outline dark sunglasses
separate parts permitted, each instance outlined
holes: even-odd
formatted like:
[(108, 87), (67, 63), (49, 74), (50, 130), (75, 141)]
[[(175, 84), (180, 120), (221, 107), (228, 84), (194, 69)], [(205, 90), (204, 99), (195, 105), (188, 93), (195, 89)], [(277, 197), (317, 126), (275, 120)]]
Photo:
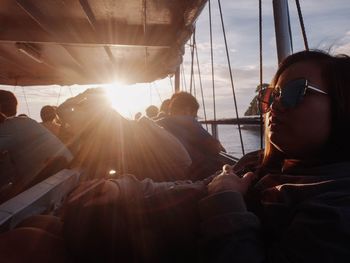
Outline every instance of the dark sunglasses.
[(262, 89), (259, 93), (258, 99), (260, 103), (260, 109), (263, 114), (269, 111), (272, 103), (277, 99), (280, 98), (280, 101), (284, 107), (289, 108), (293, 108), (297, 106), (302, 100), (308, 90), (327, 95), (326, 92), (312, 85), (310, 85), (307, 79), (298, 79), (290, 81), (283, 86), (268, 87), (264, 89)]

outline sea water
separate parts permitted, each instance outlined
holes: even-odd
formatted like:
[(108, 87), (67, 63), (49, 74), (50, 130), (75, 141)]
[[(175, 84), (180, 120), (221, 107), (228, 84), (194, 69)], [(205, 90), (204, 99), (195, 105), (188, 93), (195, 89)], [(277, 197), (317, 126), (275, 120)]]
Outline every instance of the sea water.
[[(241, 142), (237, 125), (218, 125), (218, 131), (219, 139), (222, 144), (225, 148), (228, 153), (238, 158), (242, 156), (242, 151)], [(246, 153), (260, 149), (261, 142), (260, 129), (260, 125), (244, 125), (241, 129), (242, 137), (244, 148), (245, 153)], [(211, 129), (209, 125), (209, 132)]]

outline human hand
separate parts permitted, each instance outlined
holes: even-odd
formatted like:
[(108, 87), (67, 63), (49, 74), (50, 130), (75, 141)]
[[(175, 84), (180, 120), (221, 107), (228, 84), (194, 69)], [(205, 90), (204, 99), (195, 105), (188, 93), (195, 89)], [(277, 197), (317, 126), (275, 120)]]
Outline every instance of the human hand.
[(212, 180), (212, 181), (208, 186), (208, 190), (209, 194), (213, 194), (226, 191), (233, 191), (241, 193), (243, 195), (246, 193), (254, 178), (254, 173), (250, 172), (246, 173), (242, 178), (238, 177), (233, 171), (232, 167), (228, 165), (224, 165), (223, 170), (223, 172)]

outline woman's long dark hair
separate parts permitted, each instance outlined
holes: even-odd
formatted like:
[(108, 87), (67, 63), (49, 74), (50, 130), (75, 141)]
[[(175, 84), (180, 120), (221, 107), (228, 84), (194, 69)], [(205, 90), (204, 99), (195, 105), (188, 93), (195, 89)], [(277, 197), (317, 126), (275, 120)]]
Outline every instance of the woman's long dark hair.
[[(350, 156), (348, 153), (350, 146), (350, 57), (346, 55), (341, 55), (333, 56), (322, 51), (315, 50), (313, 51), (304, 51), (296, 53), (286, 58), (280, 65), (272, 81), (272, 85), (276, 84), (279, 78), (284, 71), (292, 65), (301, 62), (311, 62), (320, 67), (322, 79), (328, 89), (328, 93), (331, 101), (331, 135), (319, 158), (326, 162), (333, 162), (346, 161), (350, 160)], [(268, 169), (272, 167), (277, 168), (281, 166), (283, 162), (283, 156), (274, 147), (265, 136), (265, 151), (261, 166)], [(265, 128), (265, 135), (267, 133)]]

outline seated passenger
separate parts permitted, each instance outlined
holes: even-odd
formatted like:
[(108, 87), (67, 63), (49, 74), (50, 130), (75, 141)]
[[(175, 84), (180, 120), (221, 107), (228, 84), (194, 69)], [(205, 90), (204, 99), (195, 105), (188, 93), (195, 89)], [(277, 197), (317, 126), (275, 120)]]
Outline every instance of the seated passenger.
[(142, 113), (141, 112), (137, 112), (134, 116), (134, 120), (137, 121), (138, 120), (142, 117)]
[(288, 56), (280, 66), (272, 82), (272, 86), (261, 99), (266, 111), (265, 120), (266, 149), (258, 171), (245, 173), (241, 179), (232, 170), (217, 177), (208, 185), (209, 196), (200, 202), (202, 243), (201, 252), (201, 262), (348, 262), (350, 257), (349, 243), (350, 237), (350, 161), (349, 153), (350, 143), (350, 59), (347, 55), (334, 57), (317, 51), (305, 51)]
[(225, 150), (219, 141), (210, 135), (201, 125), (197, 120), (197, 116), (199, 105), (195, 97), (186, 92), (180, 92), (174, 94), (171, 98), (169, 109), (170, 115), (158, 120), (156, 123), (163, 127), (179, 139), (188, 151), (192, 160), (191, 177), (194, 180), (202, 179), (213, 173), (221, 168), (222, 164), (218, 159), (218, 153)]
[[(0, 202), (5, 200), (17, 194), (67, 166), (68, 162), (72, 160), (72, 155), (60, 141), (46, 129), (35, 121), (27, 117), (11, 117), (4, 120), (0, 125)], [(5, 95), (11, 98), (10, 103), (1, 100), (1, 105), (2, 111), (5, 105), (5, 112), (9, 116), (14, 116), (16, 113), (17, 101), (14, 95), (10, 96), (6, 92)]]
[(150, 105), (150, 106), (146, 108), (145, 113), (146, 111), (146, 116), (151, 119), (156, 118), (158, 114), (159, 110), (158, 107), (157, 107), (154, 105)]
[(132, 173), (141, 179), (146, 178), (151, 178), (157, 181), (172, 181), (178, 179), (186, 179), (187, 172), (191, 162), (191, 160), (186, 150), (180, 142), (172, 135), (147, 118), (142, 118), (138, 121), (131, 121), (127, 120), (110, 107), (105, 96), (104, 92), (97, 89), (90, 89), (75, 97), (68, 100), (58, 107), (58, 113), (62, 121), (67, 123), (74, 135), (79, 141), (79, 148), (73, 165), (85, 168), (86, 179), (92, 178), (108, 176), (110, 171), (114, 174)]
[(11, 92), (6, 90), (0, 90), (0, 103), (1, 113), (7, 117), (9, 117), (16, 116), (17, 112), (17, 104), (18, 104), (16, 96)]
[(169, 115), (169, 111), (170, 99), (167, 99), (163, 101), (160, 107), (157, 117), (156, 117), (152, 119), (156, 120), (160, 119)]
[(40, 114), (42, 121), (42, 123), (41, 124), (55, 135), (58, 137), (60, 133), (60, 129), (61, 127), (57, 121), (56, 109), (53, 106), (47, 105), (41, 108)]

